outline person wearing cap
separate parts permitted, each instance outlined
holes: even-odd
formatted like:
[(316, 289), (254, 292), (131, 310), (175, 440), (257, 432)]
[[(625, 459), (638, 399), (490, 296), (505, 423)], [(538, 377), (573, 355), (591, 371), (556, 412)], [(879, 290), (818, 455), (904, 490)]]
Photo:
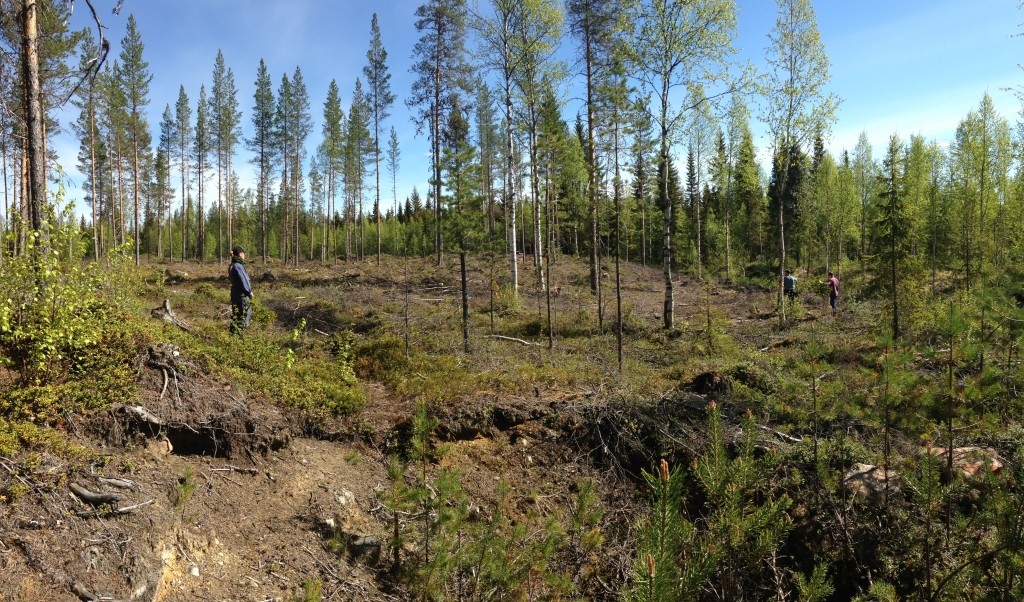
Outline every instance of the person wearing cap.
[(230, 330), (232, 334), (241, 334), (248, 327), (250, 320), (252, 293), (251, 282), (245, 264), (245, 249), (236, 245), (232, 250), (232, 262), (228, 271), (228, 277), (231, 284), (230, 296), (232, 308)]

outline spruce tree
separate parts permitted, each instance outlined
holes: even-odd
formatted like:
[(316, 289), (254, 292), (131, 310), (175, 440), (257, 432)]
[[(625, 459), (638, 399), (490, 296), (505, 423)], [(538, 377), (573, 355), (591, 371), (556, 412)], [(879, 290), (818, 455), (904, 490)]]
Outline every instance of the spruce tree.
[(908, 254), (910, 222), (906, 213), (905, 198), (905, 158), (903, 144), (896, 135), (890, 137), (879, 180), (879, 202), (873, 228), (875, 247), (878, 251), (875, 260), (877, 264), (876, 274), (881, 288), (885, 291), (890, 306), (893, 341), (898, 341), (901, 335), (899, 301), (899, 281), (901, 269)]
[[(87, 192), (86, 197), (91, 207), (94, 258), (99, 259), (101, 251), (100, 246), (102, 226), (99, 219), (100, 196), (102, 192), (102, 185), (98, 180), (103, 174), (96, 166), (102, 161), (101, 139), (98, 131), (97, 106), (98, 102), (97, 79), (93, 75), (79, 86), (74, 103), (80, 110), (80, 115), (73, 128), (81, 143), (79, 154), (79, 170), (86, 178)], [(86, 30), (83, 37), (81, 59), (79, 70), (85, 72), (99, 49), (94, 40), (90, 31)], [(2, 157), (4, 173), (5, 201), (4, 221), (7, 215), (7, 179), (6, 175), (8, 135), (4, 115), (0, 120), (0, 143), (3, 147)], [(0, 245), (0, 258), (2, 258), (3, 245)]]

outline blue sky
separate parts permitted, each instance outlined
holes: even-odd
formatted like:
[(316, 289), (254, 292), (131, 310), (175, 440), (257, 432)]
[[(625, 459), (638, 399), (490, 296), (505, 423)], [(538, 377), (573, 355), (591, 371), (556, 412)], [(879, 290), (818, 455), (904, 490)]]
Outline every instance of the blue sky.
[[(101, 11), (116, 58), (129, 12), (135, 15), (153, 76), (148, 114), (155, 140), (164, 105), (173, 105), (183, 84), (194, 107), (201, 83), (208, 87), (217, 50), (222, 49), (228, 66), (233, 69), (243, 115), (243, 134), (248, 136), (255, 76), (260, 57), (266, 62), (276, 89), (281, 77), (300, 67), (309, 92), (316, 126), (308, 146), (318, 144), (322, 106), (330, 80), (338, 80), (346, 112), (356, 77), (361, 77), (369, 43), (371, 15), (377, 12), (397, 100), (385, 128), (394, 126), (399, 134), (402, 158), (398, 179), (398, 198), (404, 198), (415, 184), (423, 193), (428, 171), (426, 136), (416, 136), (404, 104), (414, 78), (408, 71), (416, 38), (414, 11), (422, 0), (126, 0), (120, 16)], [(843, 99), (829, 144), (834, 153), (853, 148), (860, 133), (866, 130), (878, 156), (888, 137), (895, 132), (905, 140), (915, 133), (944, 143), (950, 140), (958, 122), (977, 106), (986, 91), (993, 96), (998, 111), (1015, 123), (1020, 104), (1006, 88), (1024, 85), (1024, 72), (1017, 65), (1024, 52), (1024, 38), (1016, 37), (1024, 18), (1015, 0), (819, 0), (814, 3), (822, 38), (831, 62), (831, 90)], [(738, 57), (763, 68), (767, 37), (775, 21), (776, 3), (770, 0), (738, 0)], [(81, 198), (80, 176), (74, 166), (78, 143), (66, 134), (51, 142), (71, 180), (70, 197)], [(251, 185), (252, 172), (247, 163), (249, 155), (240, 144), (234, 163), (245, 185)], [(71, 25), (80, 27), (88, 25), (84, 4), (79, 3)], [(384, 208), (390, 207), (391, 192), (386, 171), (382, 175)], [(573, 40), (566, 37), (564, 55), (574, 56)], [(565, 116), (571, 123), (577, 109), (570, 102)], [(95, 0), (97, 6), (114, 5), (114, 0)], [(60, 120), (68, 123), (74, 115), (67, 110)]]

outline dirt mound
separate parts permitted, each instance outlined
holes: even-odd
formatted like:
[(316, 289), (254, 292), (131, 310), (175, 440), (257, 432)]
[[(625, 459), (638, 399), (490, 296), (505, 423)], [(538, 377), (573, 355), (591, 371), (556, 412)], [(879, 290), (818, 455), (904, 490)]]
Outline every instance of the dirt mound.
[(292, 436), (292, 427), (287, 417), (278, 409), (265, 405), (250, 405), (228, 384), (211, 377), (182, 355), (176, 346), (158, 342), (138, 357), (139, 382), (138, 404), (117, 406), (91, 417), (88, 430), (112, 446), (143, 445), (150, 439), (160, 439), (176, 454), (250, 460), (286, 446)]

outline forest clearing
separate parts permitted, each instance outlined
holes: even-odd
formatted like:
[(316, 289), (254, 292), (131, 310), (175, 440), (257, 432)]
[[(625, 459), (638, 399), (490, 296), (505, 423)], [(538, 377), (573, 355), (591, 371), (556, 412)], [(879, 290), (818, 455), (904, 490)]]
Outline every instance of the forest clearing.
[(820, 2), (821, 24), (810, 0), (424, 0), (207, 3), (196, 11), (158, 0), (0, 0), (0, 163), (4, 200), (0, 223), (0, 601), (625, 601), (1024, 601), (1024, 235), (1024, 122), (1004, 116), (1007, 95), (1024, 104), (1015, 48), (994, 40), (1010, 22), (995, 4), (912, 0), (869, 7)]
[[(103, 328), (129, 348), (108, 351), (94, 373), (6, 395), (6, 419), (0, 451), (4, 495), (0, 591), (12, 599), (75, 600), (84, 592), (121, 599), (304, 599), (381, 600), (416, 598), (424, 591), (446, 599), (466, 599), (502, 588), (512, 598), (615, 599), (638, 587), (645, 522), (658, 520), (644, 472), (657, 475), (659, 460), (684, 471), (682, 517), (695, 527), (689, 545), (713, 558), (697, 589), (728, 586), (749, 596), (784, 591), (799, 597), (802, 578), (850, 595), (876, 581), (917, 588), (930, 567), (937, 599), (960, 599), (964, 587), (990, 588), (984, 575), (1005, 575), (1008, 588), (1020, 587), (1015, 542), (1003, 540), (1019, 519), (1016, 483), (1021, 437), (1014, 394), (1020, 369), (1010, 347), (993, 346), (981, 386), (974, 375), (981, 357), (955, 334), (958, 402), (953, 416), (954, 473), (946, 476), (944, 398), (919, 392), (941, 387), (947, 374), (943, 353), (899, 355), (872, 336), (878, 305), (851, 292), (834, 319), (823, 294), (802, 294), (785, 323), (773, 311), (774, 288), (757, 283), (702, 285), (686, 278), (679, 282), (679, 329), (669, 336), (661, 329), (656, 269), (631, 265), (621, 285), (626, 313), (622, 371), (618, 370), (613, 317), (602, 334), (583, 261), (564, 256), (552, 267), (554, 346), (548, 350), (544, 294), (524, 288), (517, 303), (490, 297), (492, 265), (473, 260), (470, 270), (470, 353), (463, 352), (458, 264), (413, 258), (290, 267), (275, 262), (251, 267), (258, 309), (244, 337), (229, 336), (225, 266), (174, 263), (145, 266), (122, 316)], [(120, 391), (114, 404), (97, 403), (70, 387)], [(167, 301), (178, 324), (147, 315)], [(699, 466), (736, 488), (733, 500)], [(118, 498), (90, 502), (71, 487)], [(59, 438), (36, 426), (52, 421), (61, 425)], [(708, 425), (712, 402), (721, 422)], [(729, 454), (710, 463), (717, 445)], [(93, 404), (97, 409), (47, 414)]]

